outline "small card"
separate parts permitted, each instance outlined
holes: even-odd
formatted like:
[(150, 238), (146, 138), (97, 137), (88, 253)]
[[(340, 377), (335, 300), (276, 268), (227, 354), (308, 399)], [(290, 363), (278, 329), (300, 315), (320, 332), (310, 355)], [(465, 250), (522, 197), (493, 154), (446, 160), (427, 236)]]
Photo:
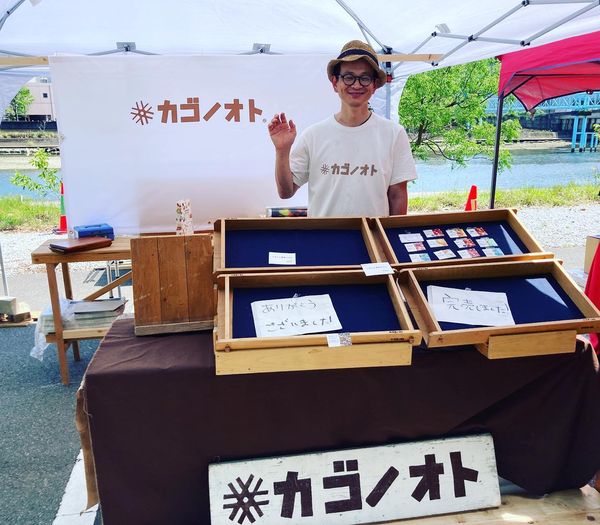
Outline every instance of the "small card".
[(433, 248), (444, 247), (448, 246), (447, 240), (443, 239), (428, 239), (427, 242), (428, 246)]
[(408, 243), (404, 245), (406, 249), (409, 253), (412, 252), (424, 251), (426, 250), (425, 246), (423, 242), (419, 242), (415, 243)]
[(466, 237), (467, 235), (463, 229), (461, 228), (452, 228), (447, 230), (446, 229), (446, 234), (451, 238), (455, 238)]
[(379, 263), (374, 263), (360, 264), (366, 276), (381, 275), (387, 275), (395, 273), (392, 268), (388, 262), (381, 262)]
[(478, 251), (474, 248), (468, 248), (470, 249), (458, 250), (458, 252), (459, 256), (464, 259), (469, 258), (481, 257)]
[(493, 238), (488, 237), (484, 237), (482, 238), (476, 239), (476, 240), (480, 247), (496, 247), (498, 246), (496, 242)]
[(443, 232), (441, 229), (437, 228), (435, 229), (430, 229), (424, 230), (424, 234), (427, 238), (438, 237), (443, 237)]
[(479, 237), (486, 236), (487, 234), (486, 230), (482, 227), (470, 227), (472, 228), (467, 228), (467, 233), (472, 237)]
[(500, 326), (515, 325), (506, 293), (502, 292), (493, 292), (459, 289), (429, 285), (427, 289), (427, 299), (438, 321), (480, 326)]
[(460, 239), (455, 239), (454, 242), (458, 248), (472, 248), (476, 246), (474, 241), (472, 239), (466, 238), (458, 238)]
[(336, 333), (332, 334), (326, 334), (327, 339), (328, 347), (332, 347), (351, 346), (352, 344), (351, 338), (351, 334), (347, 333)]
[(268, 264), (281, 265), (296, 265), (296, 254), (294, 253), (272, 252), (269, 252)]
[(505, 254), (503, 252), (500, 248), (496, 247), (492, 247), (490, 248), (483, 248), (483, 251), (486, 256), (500, 256)]
[(420, 233), (409, 233), (407, 234), (399, 234), (399, 238), (402, 243), (412, 243), (421, 241), (421, 243), (424, 239)]
[(426, 253), (414, 253), (409, 255), (412, 262), (422, 262), (431, 261), (431, 260), (430, 256)]
[(453, 251), (449, 249), (444, 249), (446, 250), (439, 250), (434, 252), (435, 255), (438, 259), (442, 260), (444, 259), (455, 258), (456, 256)]

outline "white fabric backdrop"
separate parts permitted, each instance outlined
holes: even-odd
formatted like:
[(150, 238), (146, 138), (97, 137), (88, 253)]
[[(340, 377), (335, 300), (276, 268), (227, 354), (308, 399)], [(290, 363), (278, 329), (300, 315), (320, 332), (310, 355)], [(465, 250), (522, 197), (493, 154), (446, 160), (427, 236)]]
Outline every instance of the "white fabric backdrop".
[[(293, 56), (256, 55), (252, 56), (198, 56), (194, 57), (152, 56), (52, 57), (51, 66), (61, 139), (61, 154), (67, 216), (70, 226), (108, 222), (121, 234), (175, 230), (175, 201), (190, 198), (196, 229), (219, 217), (256, 216), (265, 212), (265, 206), (306, 205), (306, 192), (303, 188), (293, 199), (282, 201), (277, 197), (274, 179), (274, 151), (266, 125), (276, 112), (285, 111), (297, 124), (299, 131), (338, 110), (339, 101), (326, 77), (325, 69), (329, 57), (309, 55)], [(191, 97), (198, 97), (200, 122), (181, 122), (181, 117), (194, 115), (192, 110), (178, 107), (178, 123), (162, 123), (158, 106), (167, 100), (179, 107)], [(132, 120), (131, 110), (139, 101), (152, 106), (153, 118), (143, 125)], [(235, 99), (243, 105), (239, 122), (225, 120), (229, 112), (225, 107)], [(262, 111), (251, 123), (248, 109), (251, 98)], [(217, 102), (222, 105), (208, 121), (203, 118)]]

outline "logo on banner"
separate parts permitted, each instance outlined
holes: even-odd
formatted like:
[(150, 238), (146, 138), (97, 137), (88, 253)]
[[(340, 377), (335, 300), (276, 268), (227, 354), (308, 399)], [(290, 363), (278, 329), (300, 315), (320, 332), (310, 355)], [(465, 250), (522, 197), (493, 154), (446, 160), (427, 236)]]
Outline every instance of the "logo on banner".
[(156, 112), (151, 104), (143, 101), (136, 101), (132, 107), (130, 113), (134, 122), (141, 125), (148, 125), (155, 116), (160, 118), (160, 124), (172, 124), (192, 122), (208, 121), (214, 118), (223, 118), (229, 122), (236, 122), (246, 121), (252, 123), (256, 122), (256, 117), (262, 115), (263, 110), (256, 105), (255, 99), (249, 99), (245, 103), (236, 98), (229, 102), (219, 102), (209, 103), (201, 106), (199, 97), (188, 97), (185, 103), (177, 104), (166, 98), (156, 106)]

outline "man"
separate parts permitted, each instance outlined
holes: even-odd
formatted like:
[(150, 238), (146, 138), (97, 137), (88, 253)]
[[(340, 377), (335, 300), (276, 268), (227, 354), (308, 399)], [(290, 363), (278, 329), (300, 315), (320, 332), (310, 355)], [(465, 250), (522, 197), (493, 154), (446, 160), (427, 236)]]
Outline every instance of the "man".
[(408, 206), (407, 182), (417, 177), (409, 142), (404, 128), (371, 112), (369, 102), (376, 89), (386, 82), (386, 74), (379, 66), (373, 47), (355, 39), (346, 44), (337, 58), (330, 61), (327, 67), (328, 76), (341, 102), (340, 111), (331, 117), (306, 129), (300, 136), (296, 145), (292, 149), (296, 136), (296, 125), (282, 113), (274, 117), (268, 127), (276, 152), (275, 176), (279, 196), (284, 199), (292, 197), (300, 186), (308, 182), (309, 203), (308, 214), (313, 217), (334, 216), (381, 216), (406, 214)]

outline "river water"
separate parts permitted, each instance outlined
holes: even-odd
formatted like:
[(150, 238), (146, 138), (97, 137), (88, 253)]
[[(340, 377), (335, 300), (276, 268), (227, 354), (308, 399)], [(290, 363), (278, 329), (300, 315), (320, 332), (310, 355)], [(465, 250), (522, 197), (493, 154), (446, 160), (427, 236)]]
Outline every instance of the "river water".
[[(555, 149), (513, 150), (513, 165), (511, 169), (498, 174), (497, 189), (505, 189), (527, 187), (546, 187), (564, 184), (571, 182), (577, 184), (593, 183), (600, 185), (600, 152), (570, 152), (570, 148), (553, 148)], [(451, 163), (439, 158), (417, 162), (418, 180), (410, 184), (410, 193), (424, 193), (444, 191), (468, 191), (471, 185), (476, 185), (482, 190), (489, 189), (491, 182), (491, 160), (477, 158), (470, 161), (465, 168), (452, 168)], [(15, 170), (0, 170), (0, 196), (11, 195), (20, 195), (36, 198), (34, 194), (10, 184), (9, 180)], [(34, 174), (34, 171), (20, 170), (24, 173)], [(45, 197), (58, 199), (58, 195)]]

